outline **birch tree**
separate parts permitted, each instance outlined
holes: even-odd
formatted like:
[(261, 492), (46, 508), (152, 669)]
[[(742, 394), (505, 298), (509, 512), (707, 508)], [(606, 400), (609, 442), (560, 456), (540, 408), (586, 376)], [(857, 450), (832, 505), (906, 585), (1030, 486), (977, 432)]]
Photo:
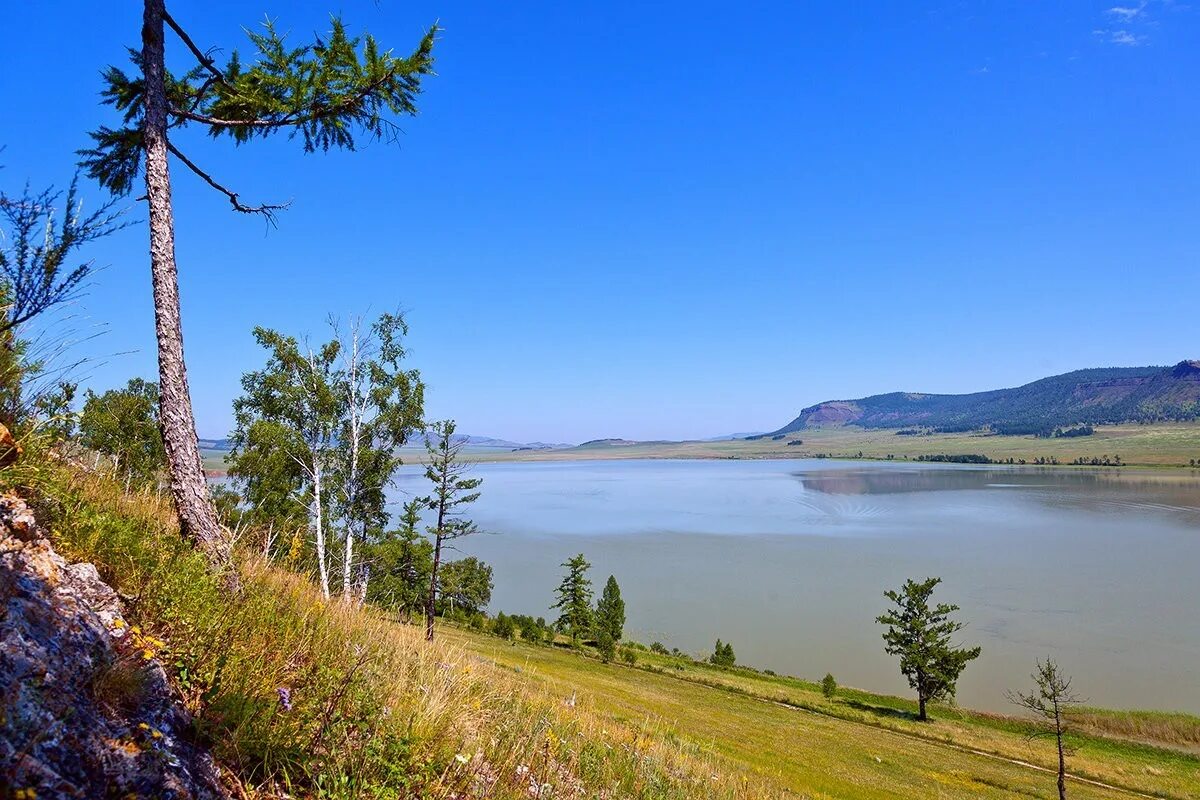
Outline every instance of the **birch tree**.
[[(193, 40), (161, 0), (144, 0), (140, 50), (132, 51), (133, 70), (128, 73), (113, 65), (104, 70), (102, 98), (122, 116), (118, 127), (101, 126), (91, 133), (94, 146), (80, 153), (85, 171), (117, 196), (126, 195), (141, 183), (148, 203), (151, 278), (154, 300), (160, 388), (160, 423), (168, 462), (170, 487), (183, 534), (196, 542), (216, 564), (224, 563), (224, 539), (211, 504), (202, 467), (185, 366), (170, 168), (173, 159), (229, 202), (233, 211), (273, 219), (284, 204), (249, 204), (185, 153), (185, 132), (196, 129), (215, 138), (227, 136), (237, 145), (279, 134), (301, 139), (305, 152), (355, 148), (356, 138), (396, 138), (394, 117), (414, 115), (422, 78), (432, 72), (432, 51), (437, 27), (429, 28), (410, 55), (398, 57), (381, 48), (372, 36), (351, 37), (338, 17), (333, 19), (331, 32), (309, 45), (294, 47), (268, 22), (263, 32), (249, 34), (253, 55), (246, 61), (234, 50), (223, 64)], [(167, 70), (166, 30), (170, 30), (188, 63), (177, 74)]]
[(363, 331), (360, 320), (352, 321), (345, 341), (341, 345), (342, 363), (339, 373), (339, 415), (338, 452), (342, 491), (341, 509), (343, 536), (342, 592), (344, 597), (351, 598), (353, 586), (365, 597), (368, 572), (358, 570), (355, 560), (355, 543), (365, 541), (369, 530), (382, 530), (387, 521), (386, 491), (402, 461), (398, 451), (421, 424), (424, 387), (417, 371), (404, 369), (402, 363), (406, 355), (403, 340), (408, 328), (400, 315), (384, 314), (367, 331)]
[(264, 448), (274, 449), (293, 464), (300, 485), (306, 496), (320, 590), (327, 599), (330, 595), (329, 562), (327, 549), (329, 501), (336, 491), (336, 473), (332, 466), (339, 415), (338, 373), (336, 368), (341, 344), (335, 339), (316, 348), (261, 326), (254, 331), (255, 340), (270, 352), (266, 366), (261, 370), (245, 374), (242, 379), (243, 395), (234, 402), (236, 428), (232, 440), (232, 457), (234, 474), (245, 475), (252, 469), (253, 458), (263, 461), (272, 457)]
[(465, 441), (455, 439), (456, 424), (453, 419), (432, 423), (426, 435), (428, 461), (425, 475), (434, 485), (434, 493), (424, 499), (425, 505), (436, 513), (436, 524), (428, 528), (434, 543), (430, 582), (425, 604), (426, 640), (433, 641), (436, 604), (439, 583), (438, 574), (444, 548), (448, 542), (479, 532), (477, 526), (461, 514), (460, 508), (477, 500), (482, 479), (464, 477), (469, 467), (459, 460)]

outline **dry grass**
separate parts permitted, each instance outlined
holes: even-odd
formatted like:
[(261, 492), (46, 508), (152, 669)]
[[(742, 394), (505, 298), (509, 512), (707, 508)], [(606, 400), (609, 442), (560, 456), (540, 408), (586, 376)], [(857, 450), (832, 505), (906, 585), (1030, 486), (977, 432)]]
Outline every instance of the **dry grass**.
[(1071, 711), (1069, 715), (1071, 723), (1080, 731), (1121, 738), (1132, 741), (1159, 744), (1200, 752), (1200, 718), (1189, 714), (1151, 711), (1125, 711), (1088, 708), (1079, 708)]

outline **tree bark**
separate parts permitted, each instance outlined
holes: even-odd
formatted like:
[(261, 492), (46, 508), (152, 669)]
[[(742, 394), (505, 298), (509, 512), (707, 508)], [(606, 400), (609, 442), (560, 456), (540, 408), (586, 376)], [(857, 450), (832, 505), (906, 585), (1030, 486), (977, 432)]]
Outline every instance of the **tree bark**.
[(927, 703), (926, 699), (923, 695), (919, 695), (919, 714), (918, 719), (921, 721), (927, 721)]
[(1060, 800), (1066, 800), (1066, 778), (1065, 759), (1061, 713), (1058, 701), (1054, 701), (1054, 711), (1056, 730), (1056, 738), (1058, 758), (1058, 772), (1057, 785)]
[(426, 603), (426, 641), (434, 641), (434, 623), (437, 580), (437, 573), (439, 568), (445, 522), (447, 491), (445, 475), (438, 492), (438, 513), (435, 537), (435, 547), (432, 564), (430, 588)]
[(315, 540), (320, 586), (324, 598), (328, 600), (330, 596), (328, 571), (326, 556), (326, 547), (323, 520), (322, 489), (322, 468), (318, 461), (318, 455), (313, 453), (313, 498), (315, 533)]
[(227, 556), (225, 542), (209, 494), (202, 466), (186, 374), (174, 242), (174, 228), (168, 156), (164, 37), (164, 0), (145, 0), (143, 32), (144, 107), (143, 138), (149, 218), (151, 266), (159, 367), (160, 425), (168, 466), (170, 487), (182, 534), (196, 543), (215, 565), (224, 565)]

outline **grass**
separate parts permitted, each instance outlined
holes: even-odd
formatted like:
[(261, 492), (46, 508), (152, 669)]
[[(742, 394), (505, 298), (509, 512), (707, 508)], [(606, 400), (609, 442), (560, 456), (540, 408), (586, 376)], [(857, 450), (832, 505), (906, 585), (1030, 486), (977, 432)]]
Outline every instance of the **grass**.
[[(36, 479), (23, 478), (60, 551), (69, 559), (90, 561), (126, 599), (127, 622), (165, 666), (194, 718), (197, 738), (208, 744), (226, 775), (250, 797), (401, 798), (635, 797), (668, 800), (696, 797), (745, 798), (773, 796), (771, 789), (753, 778), (715, 765), (711, 756), (672, 738), (651, 718), (622, 724), (563, 703), (559, 696), (482, 661), (454, 643), (425, 643), (418, 629), (396, 623), (375, 610), (323, 602), (308, 579), (251, 559), (242, 563), (242, 591), (225, 592), (197, 553), (180, 538), (170, 507), (154, 494), (127, 495), (107, 479), (65, 469), (50, 469)], [(287, 689), (288, 703), (281, 702), (280, 689)]]
[[(458, 644), (565, 695), (575, 694), (598, 712), (617, 720), (657, 718), (677, 737), (713, 752), (740, 768), (754, 772), (784, 791), (819, 797), (1050, 797), (1054, 776), (1013, 762), (1017, 761), (1053, 769), (1054, 750), (1047, 740), (1028, 738), (1037, 729), (1027, 720), (945, 707), (936, 707), (932, 723), (916, 722), (914, 702), (845, 688), (832, 700), (825, 698), (816, 683), (744, 670), (722, 670), (692, 661), (640, 652), (637, 667), (603, 663), (564, 649), (508, 642), (462, 629), (452, 635)], [(1069, 765), (1075, 775), (1155, 797), (1200, 797), (1200, 758), (1194, 752), (1103, 736), (1097, 725), (1072, 738), (1077, 750)], [(1075, 780), (1071, 788), (1072, 797), (1123, 797), (1131, 792), (1106, 789)], [(1182, 747), (1200, 726), (1200, 717), (1178, 716), (1173, 742)]]

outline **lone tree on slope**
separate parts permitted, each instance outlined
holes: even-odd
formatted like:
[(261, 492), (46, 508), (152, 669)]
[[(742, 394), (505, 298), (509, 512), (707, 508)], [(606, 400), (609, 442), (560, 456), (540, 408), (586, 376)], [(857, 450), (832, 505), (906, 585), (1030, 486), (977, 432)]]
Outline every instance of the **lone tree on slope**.
[(428, 460), (425, 476), (434, 486), (433, 494), (422, 499), (423, 503), (436, 514), (435, 525), (428, 528), (433, 540), (433, 555), (430, 573), (430, 583), (425, 605), (426, 639), (433, 642), (437, 595), (439, 588), (439, 572), (444, 548), (449, 541), (477, 533), (478, 527), (458, 511), (459, 507), (476, 501), (481, 495), (477, 490), (483, 479), (464, 477), (469, 467), (460, 461), (460, 455), (466, 440), (455, 438), (456, 424), (452, 419), (433, 423), (427, 435), (426, 444)]
[(595, 622), (597, 645), (605, 662), (611, 660), (622, 638), (625, 621), (625, 605), (621, 595), (620, 588), (614, 576), (610, 575), (596, 607)]
[[(228, 135), (237, 145), (279, 133), (301, 138), (305, 151), (354, 148), (356, 135), (380, 139), (397, 131), (389, 116), (415, 114), (421, 79), (432, 72), (432, 52), (437, 26), (428, 29), (411, 55), (400, 58), (381, 50), (374, 37), (350, 38), (341, 20), (334, 17), (330, 34), (305, 47), (290, 47), (269, 22), (262, 33), (249, 34), (255, 57), (245, 64), (235, 51), (223, 66), (196, 44), (166, 8), (164, 0), (144, 0), (141, 48), (131, 56), (135, 70), (130, 74), (112, 65), (104, 73), (103, 101), (122, 113), (122, 125), (114, 129), (103, 125), (91, 133), (94, 147), (80, 152), (85, 171), (117, 196), (129, 194), (143, 173), (148, 207), (152, 280), (159, 365), (160, 417), (171, 490), (183, 534), (196, 542), (215, 564), (223, 562), (225, 546), (202, 469), (184, 359), (170, 174), (170, 156), (227, 199), (235, 211), (273, 218), (284, 205), (250, 205), (189, 158), (177, 143), (186, 127), (197, 126), (213, 137)], [(195, 62), (179, 75), (167, 71), (165, 28), (171, 30)]]
[(979, 656), (982, 648), (955, 648), (950, 638), (964, 627), (962, 623), (950, 619), (950, 615), (959, 610), (957, 605), (944, 604), (930, 605), (930, 598), (935, 587), (941, 582), (941, 578), (929, 578), (922, 582), (907, 580), (900, 591), (888, 590), (884, 595), (895, 607), (876, 618), (877, 622), (888, 627), (883, 635), (886, 653), (899, 657), (901, 671), (918, 695), (920, 721), (927, 720), (927, 703), (954, 696), (957, 680), (968, 663)]
[(1043, 662), (1037, 662), (1035, 671), (1032, 676), (1037, 690), (1027, 693), (1009, 691), (1008, 696), (1011, 701), (1049, 722), (1053, 727), (1049, 731), (1033, 733), (1031, 737), (1044, 736), (1055, 736), (1058, 758), (1057, 785), (1060, 800), (1066, 800), (1066, 757), (1068, 750), (1063, 738), (1069, 732), (1064, 713), (1072, 706), (1086, 702), (1072, 691), (1072, 678), (1064, 674), (1054, 661), (1048, 658)]
[(591, 632), (593, 621), (591, 602), (592, 596), (591, 581), (585, 576), (591, 565), (581, 553), (560, 565), (568, 570), (556, 592), (558, 599), (551, 609), (561, 610), (555, 627), (569, 635), (574, 643)]

